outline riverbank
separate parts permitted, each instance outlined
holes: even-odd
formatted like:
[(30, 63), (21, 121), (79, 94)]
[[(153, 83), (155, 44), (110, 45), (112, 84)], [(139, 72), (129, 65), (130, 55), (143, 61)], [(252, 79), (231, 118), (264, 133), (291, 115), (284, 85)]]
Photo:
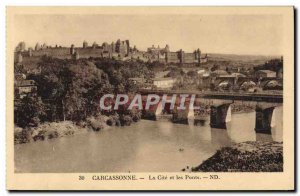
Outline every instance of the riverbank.
[(130, 126), (131, 124), (140, 120), (140, 116), (138, 114), (132, 115), (120, 115), (116, 114), (110, 116), (100, 115), (88, 117), (85, 121), (77, 122), (77, 123), (70, 121), (49, 122), (45, 122), (35, 127), (30, 127), (22, 128), (15, 125), (14, 132), (14, 143), (17, 144), (27, 143), (31, 142), (48, 140), (62, 137), (84, 133), (91, 131), (100, 131), (109, 127), (114, 126)]
[(52, 122), (40, 124), (40, 125), (36, 127), (26, 128), (23, 129), (19, 127), (15, 127), (14, 132), (14, 142), (15, 144), (19, 144), (31, 142), (38, 141), (48, 140), (62, 137), (67, 136), (78, 134), (86, 132), (86, 129), (80, 126), (75, 125), (73, 122), (69, 121), (62, 121), (60, 122)]
[(193, 172), (283, 172), (283, 142), (259, 142), (257, 141), (253, 142), (248, 142), (238, 143), (230, 147), (224, 147), (217, 151), (213, 156), (206, 160), (200, 165), (192, 169)]

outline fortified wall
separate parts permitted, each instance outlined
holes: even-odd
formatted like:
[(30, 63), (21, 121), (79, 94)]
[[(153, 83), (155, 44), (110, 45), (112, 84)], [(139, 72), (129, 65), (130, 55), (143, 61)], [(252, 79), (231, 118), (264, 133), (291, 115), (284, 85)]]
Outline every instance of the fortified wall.
[(153, 46), (147, 49), (147, 51), (139, 51), (135, 46), (130, 48), (130, 44), (129, 40), (121, 41), (120, 39), (115, 42), (109, 44), (105, 42), (101, 45), (99, 45), (95, 42), (90, 46), (84, 40), (82, 47), (75, 47), (73, 44), (69, 47), (54, 46), (56, 47), (48, 46), (45, 44), (42, 45), (36, 44), (35, 48), (30, 48), (27, 50), (25, 50), (25, 46), (23, 42), (16, 47), (15, 56), (15, 62), (22, 62), (24, 58), (36, 58), (44, 56), (50, 56), (54, 58), (63, 59), (70, 59), (91, 58), (89, 57), (98, 58), (114, 58), (120, 60), (124, 60), (133, 59), (140, 60), (146, 62), (153, 62), (157, 61), (162, 63), (189, 64), (198, 64), (207, 62), (207, 55), (202, 56), (200, 49), (198, 49), (191, 53), (186, 53), (181, 49), (175, 52), (171, 52), (168, 45), (163, 48)]

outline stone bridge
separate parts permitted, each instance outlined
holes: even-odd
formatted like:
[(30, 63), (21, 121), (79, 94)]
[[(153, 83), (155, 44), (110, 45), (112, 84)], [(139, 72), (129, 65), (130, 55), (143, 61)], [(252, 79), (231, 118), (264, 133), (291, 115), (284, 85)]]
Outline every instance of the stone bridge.
[[(140, 90), (140, 92), (144, 97), (149, 94), (167, 95), (167, 100), (171, 100), (174, 95), (183, 94), (189, 95), (185, 101), (184, 105), (187, 106), (185, 110), (179, 110), (175, 108), (180, 106), (179, 96), (177, 96), (174, 106), (175, 109), (171, 108), (171, 103), (164, 103), (164, 108), (162, 101), (152, 108), (154, 111), (156, 118), (166, 115), (171, 115), (174, 120), (180, 123), (186, 122), (191, 119), (196, 120), (210, 120), (210, 126), (213, 128), (222, 129), (226, 129), (226, 123), (231, 121), (231, 116), (232, 110), (231, 105), (237, 101), (241, 101), (246, 104), (253, 106), (256, 112), (255, 131), (259, 133), (271, 134), (271, 128), (275, 118), (273, 114), (274, 109), (278, 106), (281, 106), (283, 102), (283, 98), (282, 94), (254, 93), (225, 93), (210, 92), (180, 91), (176, 91), (168, 90), (170, 91), (156, 90)], [(203, 111), (208, 111), (210, 118), (198, 113), (202, 110)], [(195, 95), (194, 104), (193, 106), (189, 107), (191, 102), (191, 95)], [(199, 110), (199, 106), (203, 106)]]

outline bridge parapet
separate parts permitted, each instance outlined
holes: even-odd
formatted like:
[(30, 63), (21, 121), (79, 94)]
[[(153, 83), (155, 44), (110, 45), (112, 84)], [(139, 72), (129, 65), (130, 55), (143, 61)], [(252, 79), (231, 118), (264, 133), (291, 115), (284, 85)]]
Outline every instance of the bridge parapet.
[(282, 103), (283, 103), (283, 96), (282, 92), (252, 92), (254, 93), (246, 92), (224, 92), (206, 91), (206, 92), (194, 90), (169, 90), (149, 89), (140, 89), (139, 92), (144, 95), (151, 94), (156, 94), (161, 96), (165, 94), (171, 95), (176, 94), (185, 94), (192, 95), (192, 94), (196, 95), (196, 98), (214, 99), (233, 100), (255, 101), (260, 102)]

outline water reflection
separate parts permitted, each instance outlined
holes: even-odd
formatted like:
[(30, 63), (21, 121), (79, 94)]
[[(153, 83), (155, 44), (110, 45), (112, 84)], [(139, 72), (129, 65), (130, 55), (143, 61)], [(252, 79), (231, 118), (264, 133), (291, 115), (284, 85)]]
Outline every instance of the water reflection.
[(171, 125), (170, 120), (159, 120), (159, 123), (157, 125), (159, 126), (157, 126), (160, 131), (161, 129), (161, 133), (166, 136), (171, 136), (172, 132), (172, 123)]
[(257, 133), (256, 136), (256, 141), (268, 142), (272, 142), (273, 140), (272, 135), (270, 134), (265, 134)]
[(194, 120), (194, 125), (197, 126), (202, 126), (202, 127), (208, 124), (210, 122), (207, 120)]
[(211, 141), (212, 145), (215, 145), (221, 147), (226, 146), (230, 146), (232, 143), (232, 141), (229, 135), (227, 130), (225, 129), (219, 129), (211, 128)]

